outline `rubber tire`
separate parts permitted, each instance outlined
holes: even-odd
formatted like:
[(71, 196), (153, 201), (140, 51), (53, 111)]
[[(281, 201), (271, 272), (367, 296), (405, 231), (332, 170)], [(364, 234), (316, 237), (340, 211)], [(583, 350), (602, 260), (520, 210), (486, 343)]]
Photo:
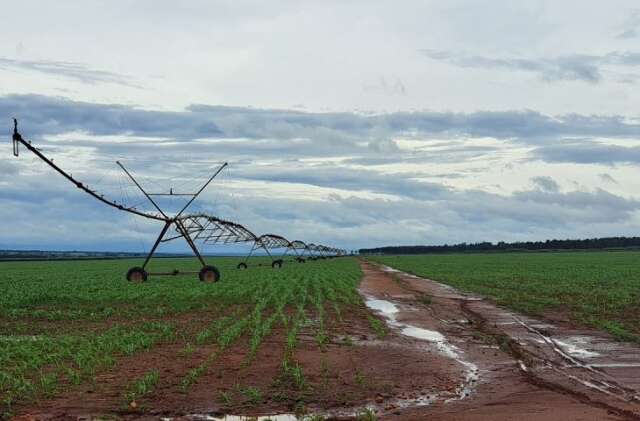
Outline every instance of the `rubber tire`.
[(284, 262), (280, 259), (279, 259), (272, 262), (272, 268), (281, 268), (283, 263)]
[(242, 262), (237, 265), (237, 269), (247, 269), (248, 267), (246, 263)]
[(301, 257), (297, 257), (299, 258), (296, 258), (296, 261), (299, 263), (304, 263), (307, 261), (303, 258)]
[(204, 266), (199, 273), (199, 280), (204, 283), (214, 283), (220, 281), (220, 272), (216, 267), (212, 266)]
[(146, 282), (148, 278), (148, 273), (141, 267), (133, 267), (128, 270), (126, 277), (127, 281), (128, 281), (132, 283), (139, 283)]

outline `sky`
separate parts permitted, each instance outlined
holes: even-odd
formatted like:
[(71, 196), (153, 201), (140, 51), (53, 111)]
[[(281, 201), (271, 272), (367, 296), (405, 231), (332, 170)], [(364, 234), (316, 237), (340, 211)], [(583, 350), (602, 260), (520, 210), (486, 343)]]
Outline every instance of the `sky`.
[[(0, 156), (0, 249), (145, 250), (161, 227), (105, 207), (64, 180), (25, 150), (15, 159), (10, 152), (11, 118), (18, 117), (22, 134), (80, 180), (115, 201), (144, 208), (140, 195), (114, 162), (121, 160), (148, 190), (190, 192), (224, 161), (230, 163), (192, 209), (244, 224), (257, 234), (276, 233), (288, 238), (352, 249), (389, 245), (442, 244), (640, 235), (640, 89), (640, 5), (634, 0), (555, 0), (289, 1), (48, 1), (24, 1), (5, 4), (6, 17), (0, 27), (0, 133), (6, 140)], [(178, 209), (178, 198), (162, 205)], [(184, 245), (174, 244), (165, 250), (182, 250)]]

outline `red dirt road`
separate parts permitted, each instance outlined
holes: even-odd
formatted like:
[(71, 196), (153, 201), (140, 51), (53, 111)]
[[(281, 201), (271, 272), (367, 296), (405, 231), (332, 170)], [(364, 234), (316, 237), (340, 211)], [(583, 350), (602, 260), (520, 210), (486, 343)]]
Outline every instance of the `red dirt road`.
[(437, 352), (447, 356), (450, 347), (454, 349), (453, 359), (462, 361), (457, 367), (463, 371), (471, 365), (478, 368), (478, 379), (470, 385), (468, 393), (460, 399), (436, 402), (432, 405), (420, 408), (407, 408), (399, 414), (381, 414), (382, 419), (420, 420), (583, 420), (640, 419), (640, 371), (640, 348), (631, 345), (616, 343), (604, 334), (568, 325), (561, 326), (522, 316), (500, 308), (482, 298), (462, 293), (439, 283), (362, 261), (365, 276), (361, 285), (361, 293), (375, 305), (380, 299), (397, 307), (390, 323), (405, 334), (412, 334), (407, 326), (435, 331), (444, 337), (445, 347), (432, 337), (421, 342), (429, 344)]

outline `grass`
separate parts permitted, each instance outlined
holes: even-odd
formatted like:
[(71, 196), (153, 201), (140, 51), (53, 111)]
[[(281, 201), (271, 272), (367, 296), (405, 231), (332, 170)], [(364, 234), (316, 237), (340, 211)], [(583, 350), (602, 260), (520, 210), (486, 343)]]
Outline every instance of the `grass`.
[(302, 370), (299, 364), (297, 363), (296, 362), (295, 366), (289, 368), (289, 370), (290, 374), (293, 379), (295, 387), (299, 390), (303, 390), (305, 388), (306, 384), (306, 379)]
[(262, 392), (256, 387), (244, 387), (238, 386), (238, 390), (244, 398), (244, 403), (251, 406), (255, 406), (261, 402), (263, 398)]
[(385, 337), (387, 333), (387, 329), (385, 323), (377, 318), (372, 316), (368, 316), (368, 320), (371, 328), (375, 332), (377, 337), (381, 339)]
[(354, 370), (354, 380), (357, 385), (361, 386), (365, 386), (366, 383), (366, 379), (364, 375), (361, 370), (356, 367)]
[(359, 421), (376, 421), (377, 419), (375, 413), (372, 409), (368, 408), (367, 408), (357, 413), (356, 420)]
[(232, 393), (224, 391), (219, 392), (219, 401), (223, 404), (227, 406), (231, 405), (233, 401)]
[[(246, 347), (245, 364), (251, 364), (265, 340), (277, 326), (283, 326), (287, 334), (285, 355), (289, 364), (291, 380), (298, 388), (306, 388), (306, 380), (293, 355), (301, 328), (311, 326), (321, 348), (330, 341), (326, 327), (326, 307), (340, 317), (343, 306), (362, 305), (357, 289), (361, 272), (356, 260), (347, 258), (297, 264), (289, 262), (277, 271), (265, 266), (242, 270), (235, 270), (238, 260), (234, 258), (210, 259), (222, 270), (222, 282), (203, 285), (194, 275), (151, 279), (144, 284), (129, 284), (124, 279), (127, 268), (141, 264), (138, 260), (24, 262), (0, 262), (0, 416), (10, 416), (17, 401), (25, 403), (56, 394), (63, 380), (66, 388), (94, 382), (97, 374), (112, 369), (121, 358), (143, 352), (149, 352), (161, 344), (177, 343), (176, 358), (185, 358), (206, 347), (206, 357), (179, 380), (185, 393), (208, 371), (220, 355), (236, 344)], [(186, 270), (198, 267), (194, 258), (156, 259), (150, 271)], [(154, 376), (150, 373), (123, 386), (128, 398), (133, 400), (153, 389)], [(257, 390), (245, 387), (243, 395), (249, 403), (258, 399)]]
[(574, 321), (608, 331), (620, 340), (640, 341), (640, 267), (638, 263), (640, 252), (632, 251), (614, 252), (501, 253), (483, 254), (410, 255), (400, 256), (376, 256), (371, 259), (404, 271), (443, 282), (466, 291), (477, 293), (495, 299), (498, 303), (529, 314), (540, 315), (549, 312), (566, 312)]
[(138, 379), (137, 379), (128, 386), (125, 395), (126, 403), (130, 406), (137, 407), (137, 401), (141, 398), (151, 393), (158, 382), (159, 378), (159, 371), (154, 369), (148, 372)]

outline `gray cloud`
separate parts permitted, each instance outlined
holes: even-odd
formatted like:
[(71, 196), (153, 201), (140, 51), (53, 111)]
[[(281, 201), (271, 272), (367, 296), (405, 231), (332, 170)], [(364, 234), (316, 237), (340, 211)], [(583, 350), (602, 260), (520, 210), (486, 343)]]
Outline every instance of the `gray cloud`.
[(14, 116), (20, 119), (26, 135), (34, 137), (80, 131), (96, 135), (121, 135), (166, 138), (181, 141), (199, 139), (207, 139), (229, 142), (225, 147), (247, 148), (238, 139), (255, 140), (249, 145), (256, 150), (273, 150), (282, 154), (286, 148), (299, 155), (329, 155), (338, 152), (342, 155), (351, 152), (380, 152), (379, 145), (386, 144), (385, 153), (394, 148), (392, 141), (397, 137), (407, 137), (425, 141), (434, 136), (454, 139), (462, 137), (491, 137), (508, 140), (514, 139), (533, 144), (545, 143), (561, 137), (640, 137), (640, 124), (632, 122), (622, 116), (575, 115), (551, 116), (532, 111), (481, 111), (470, 113), (436, 112), (399, 112), (366, 116), (354, 113), (315, 113), (299, 111), (199, 105), (193, 105), (180, 112), (145, 110), (123, 105), (97, 104), (36, 95), (8, 95), (0, 98), (0, 118), (8, 120)]
[(19, 173), (18, 167), (15, 163), (10, 161), (2, 162), (0, 160), (0, 173), (4, 174), (5, 175), (15, 175)]
[[(421, 150), (403, 151), (395, 154), (389, 153), (367, 156), (362, 156), (346, 159), (344, 162), (348, 164), (371, 166), (393, 164), (416, 164), (439, 163), (457, 163), (486, 156), (489, 160), (493, 154), (504, 150), (506, 146), (497, 146), (469, 145), (459, 139), (449, 143), (458, 145), (446, 147), (441, 147), (438, 145), (432, 148), (430, 143), (428, 148)], [(461, 172), (476, 171), (472, 169), (460, 169)], [(447, 173), (453, 177), (459, 177), (461, 174), (455, 174)], [(428, 176), (436, 176), (435, 174), (429, 173)]]
[(6, 119), (13, 117), (19, 118), (26, 135), (37, 136), (61, 134), (73, 131), (82, 131), (96, 135), (125, 135), (180, 139), (191, 139), (201, 137), (219, 137), (222, 133), (212, 121), (197, 113), (191, 112), (169, 112), (141, 110), (130, 106), (92, 103), (75, 101), (62, 98), (36, 95), (10, 95), (0, 98), (0, 115)]
[[(540, 176), (532, 180), (536, 188), (503, 195), (472, 189), (455, 189), (439, 182), (425, 182), (431, 169), (387, 172), (350, 167), (354, 163), (375, 165), (388, 163), (463, 162), (470, 157), (492, 155), (495, 145), (465, 145), (465, 138), (489, 137), (535, 145), (532, 156), (554, 162), (565, 160), (596, 160), (596, 155), (605, 156), (602, 149), (579, 155), (580, 148), (605, 147), (609, 146), (574, 138), (602, 136), (624, 138), (640, 135), (639, 125), (619, 116), (548, 116), (531, 111), (456, 113), (423, 112), (364, 115), (353, 113), (312, 113), (295, 111), (194, 105), (181, 112), (142, 110), (123, 105), (93, 104), (49, 97), (12, 95), (0, 98), (0, 120), (7, 122), (4, 137), (10, 138), (10, 116), (20, 117), (23, 136), (35, 140), (73, 171), (89, 178), (88, 183), (103, 193), (97, 178), (114, 165), (106, 155), (127, 154), (143, 178), (155, 173), (170, 179), (181, 171), (201, 175), (187, 158), (234, 159), (232, 185), (219, 183), (203, 198), (202, 209), (247, 224), (254, 232), (278, 232), (288, 237), (355, 247), (393, 243), (408, 244), (493, 240), (545, 239), (549, 237), (624, 234), (634, 223), (633, 215), (640, 210), (638, 202), (600, 190), (560, 192), (555, 181)], [(0, 217), (13, 223), (0, 228), (0, 237), (6, 246), (52, 245), (55, 239), (74, 248), (118, 248), (139, 249), (136, 224), (119, 213), (96, 204), (58, 177), (51, 177), (31, 161), (23, 158), (0, 168)], [(335, 193), (314, 200), (288, 195), (278, 182), (335, 189)], [(425, 141), (426, 149), (414, 153), (400, 149), (394, 139), (400, 137)], [(53, 140), (48, 137), (75, 131), (116, 138), (101, 137), (84, 140)], [(390, 200), (358, 198), (357, 190), (390, 195)], [(265, 193), (261, 187), (250, 187), (256, 180), (270, 185)], [(142, 233), (151, 237), (157, 226), (144, 227)], [(613, 157), (619, 160), (633, 148), (624, 148)], [(118, 195), (117, 178), (107, 179)], [(61, 236), (66, 230), (74, 232), (69, 238)], [(84, 215), (81, 225), (76, 220), (78, 214)], [(176, 160), (182, 167), (169, 165)], [(26, 213), (33, 218), (20, 218)]]
[(349, 191), (367, 191), (422, 200), (436, 200), (449, 196), (449, 189), (440, 184), (414, 180), (420, 174), (404, 173), (381, 173), (376, 171), (351, 169), (334, 165), (300, 166), (290, 164), (285, 168), (280, 167), (274, 168), (263, 168), (245, 167), (237, 169), (234, 173), (235, 177), (246, 179), (303, 184), (328, 188), (343, 189)]
[[(443, 224), (459, 232), (459, 224), (466, 225), (474, 223), (500, 226), (506, 221), (507, 225), (520, 228), (536, 226), (540, 228), (561, 227), (565, 224), (600, 223), (611, 221), (624, 221), (640, 208), (639, 202), (617, 196), (600, 189), (591, 192), (581, 191), (560, 192), (558, 184), (551, 177), (537, 177), (532, 180), (536, 185), (535, 189), (519, 191), (511, 195), (502, 195), (475, 190), (458, 190), (439, 184), (414, 181), (407, 177), (379, 174), (367, 171), (354, 171), (334, 168), (306, 170), (292, 170), (264, 173), (258, 176), (271, 181), (297, 182), (306, 184), (349, 189), (364, 189), (398, 196), (401, 200), (394, 201), (359, 199), (338, 199), (338, 202), (368, 203), (367, 209), (360, 209), (361, 225), (381, 220), (399, 221), (421, 220), (429, 224)], [(336, 214), (330, 218), (342, 218)], [(374, 206), (373, 201), (382, 204)], [(349, 220), (350, 225), (357, 222)], [(477, 227), (468, 229), (477, 231)], [(321, 219), (326, 214), (321, 212)], [(302, 215), (295, 216), (304, 219)]]
[(422, 50), (423, 54), (432, 59), (445, 62), (459, 67), (468, 68), (499, 69), (535, 73), (543, 80), (549, 82), (577, 80), (592, 83), (597, 83), (603, 80), (603, 68), (607, 66), (615, 66), (636, 67), (640, 66), (640, 53), (628, 52), (613, 52), (603, 55), (568, 55), (549, 58), (497, 58), (473, 55), (456, 54), (442, 51)]
[[(232, 196), (238, 193), (218, 183), (215, 188), (220, 194), (218, 204), (211, 203), (211, 212), (243, 222), (256, 232), (278, 232), (289, 238), (301, 238), (311, 241), (332, 243), (352, 248), (382, 244), (434, 244), (466, 241), (539, 239), (577, 236), (585, 236), (585, 225), (590, 235), (621, 234), (628, 232), (634, 213), (640, 211), (640, 203), (601, 190), (560, 192), (544, 191), (537, 189), (520, 191), (510, 195), (502, 195), (473, 190), (457, 190), (441, 186), (437, 195), (407, 194), (396, 200), (365, 199), (346, 194), (331, 195), (325, 200), (245, 194), (233, 201)], [(61, 244), (74, 248), (139, 250), (142, 244), (148, 246), (159, 226), (134, 220), (119, 212), (106, 208), (74, 189), (68, 189), (63, 179), (53, 179), (44, 186), (36, 177), (23, 176), (19, 179), (27, 183), (26, 191), (16, 185), (11, 192), (0, 190), (0, 218), (13, 222), (0, 227), (2, 243), (14, 246), (45, 245), (59, 248)], [(339, 174), (332, 180), (332, 172), (327, 170), (326, 184), (338, 184), (346, 176)], [(414, 188), (409, 184), (398, 183), (399, 188)], [(81, 221), (73, 216), (83, 214)], [(19, 217), (29, 213), (30, 218)]]
[(598, 175), (601, 179), (603, 181), (607, 183), (616, 184), (618, 184), (617, 180), (614, 177), (607, 173), (602, 173)]
[(539, 188), (543, 191), (550, 192), (559, 192), (559, 186), (557, 182), (552, 178), (548, 176), (538, 176), (532, 178), (531, 181)]
[(104, 83), (115, 84), (132, 87), (139, 87), (131, 78), (117, 73), (94, 69), (80, 63), (59, 61), (41, 60), (34, 61), (13, 59), (0, 57), (0, 69), (30, 71), (57, 76), (63, 77), (87, 84), (93, 84)]
[(547, 162), (597, 164), (613, 165), (617, 163), (636, 163), (640, 162), (640, 147), (635, 146), (629, 147), (592, 142), (584, 141), (586, 142), (575, 143), (569, 142), (561, 144), (544, 146), (537, 148), (532, 151), (532, 156)]

